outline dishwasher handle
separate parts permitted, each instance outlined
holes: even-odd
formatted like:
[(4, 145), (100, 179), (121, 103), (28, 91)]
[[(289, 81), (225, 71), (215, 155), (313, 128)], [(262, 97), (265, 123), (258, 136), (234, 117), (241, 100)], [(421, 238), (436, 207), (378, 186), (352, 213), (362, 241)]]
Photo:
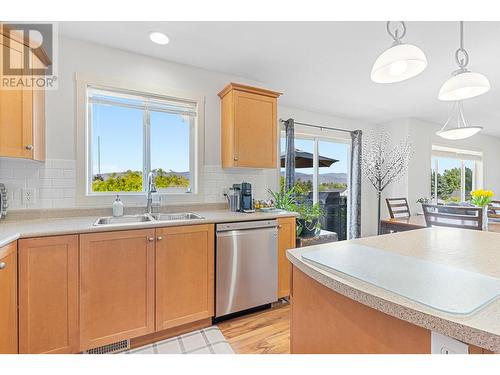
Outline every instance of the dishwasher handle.
[(277, 220), (261, 220), (259, 221), (236, 222), (230, 223), (224, 223), (216, 225), (216, 232), (224, 232), (238, 230), (258, 229), (267, 228), (271, 228), (279, 226)]
[(271, 233), (273, 237), (273, 238), (277, 238), (278, 234), (278, 231), (276, 227), (268, 227), (264, 228), (260, 227), (260, 228), (247, 229), (243, 230), (236, 230), (220, 231), (216, 233), (216, 237), (218, 238), (233, 237), (238, 237), (255, 234), (258, 232), (261, 234), (267, 233)]

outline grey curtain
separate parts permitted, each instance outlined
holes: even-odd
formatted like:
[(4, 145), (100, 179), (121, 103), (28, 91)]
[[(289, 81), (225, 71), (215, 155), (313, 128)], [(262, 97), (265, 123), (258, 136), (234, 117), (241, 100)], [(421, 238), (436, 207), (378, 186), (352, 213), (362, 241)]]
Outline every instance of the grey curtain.
[(361, 234), (361, 162), (362, 140), (362, 130), (356, 130), (351, 132), (351, 138), (352, 142), (351, 153), (350, 180), (349, 186), (350, 190), (349, 199), (350, 220), (349, 227), (348, 239), (360, 238)]
[(286, 190), (290, 189), (294, 186), (295, 182), (295, 157), (294, 134), (294, 119), (289, 119), (285, 122), (286, 142), (286, 146), (285, 169), (285, 186)]

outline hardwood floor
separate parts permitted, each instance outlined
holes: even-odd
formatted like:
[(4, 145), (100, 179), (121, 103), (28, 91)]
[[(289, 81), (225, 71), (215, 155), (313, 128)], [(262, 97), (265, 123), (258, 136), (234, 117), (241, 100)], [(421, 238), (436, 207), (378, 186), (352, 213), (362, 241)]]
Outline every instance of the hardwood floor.
[(236, 318), (217, 324), (221, 331), (236, 353), (241, 354), (290, 354), (290, 306), (287, 302), (286, 304), (279, 304), (271, 309)]

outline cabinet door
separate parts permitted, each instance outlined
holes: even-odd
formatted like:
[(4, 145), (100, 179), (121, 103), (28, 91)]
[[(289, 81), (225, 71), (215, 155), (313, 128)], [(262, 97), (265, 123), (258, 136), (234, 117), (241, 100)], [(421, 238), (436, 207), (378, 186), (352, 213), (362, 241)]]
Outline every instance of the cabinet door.
[(17, 243), (13, 243), (0, 249), (0, 339), (0, 354), (13, 354), (18, 353), (18, 335), (17, 312)]
[(72, 353), (77, 352), (78, 346), (78, 235), (27, 239), (19, 240), (19, 352), (32, 354), (39, 353)]
[[(32, 151), (29, 146), (33, 144), (32, 121), (32, 113), (33, 91), (30, 87), (20, 90), (0, 89), (0, 156), (27, 158), (32, 158)], [(11, 40), (9, 43), (10, 47), (6, 47), (6, 38), (0, 35), (0, 47), (4, 53), (10, 53), (11, 67), (16, 68), (22, 68), (23, 64), (24, 48), (21, 44)], [(3, 71), (3, 61), (0, 61), (0, 73)], [(5, 77), (0, 75), (0, 79)]]
[(80, 350), (84, 350), (147, 334), (154, 331), (154, 267), (155, 231), (152, 229), (111, 232), (80, 235)]
[(240, 167), (263, 168), (276, 168), (277, 137), (276, 98), (234, 90), (234, 118), (235, 166)]
[(296, 222), (295, 218), (279, 218), (278, 221), (278, 298), (286, 297), (290, 295), (290, 278), (291, 266), (286, 256), (286, 250), (293, 248), (295, 248), (296, 230)]
[(214, 309), (214, 225), (195, 225), (193, 226), (177, 227), (157, 229), (156, 262), (156, 327), (157, 331), (212, 317)]

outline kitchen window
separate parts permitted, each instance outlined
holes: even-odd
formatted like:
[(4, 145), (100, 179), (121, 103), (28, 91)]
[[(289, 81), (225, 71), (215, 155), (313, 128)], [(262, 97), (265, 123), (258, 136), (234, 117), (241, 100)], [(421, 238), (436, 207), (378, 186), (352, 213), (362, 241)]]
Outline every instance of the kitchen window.
[(104, 88), (89, 85), (86, 92), (87, 96), (87, 195), (124, 194), (141, 194), (147, 191), (148, 174), (152, 171), (158, 192), (165, 194), (184, 194), (193, 193), (197, 191), (196, 166), (197, 149), (196, 144), (198, 102), (190, 100), (153, 95), (139, 92)]
[(479, 180), (479, 172), (482, 167), (482, 153), (474, 151), (456, 149), (447, 147), (433, 145), (432, 150), (431, 179), (431, 196), (435, 203), (460, 202), (464, 202), (470, 200), (470, 193), (480, 185)]

